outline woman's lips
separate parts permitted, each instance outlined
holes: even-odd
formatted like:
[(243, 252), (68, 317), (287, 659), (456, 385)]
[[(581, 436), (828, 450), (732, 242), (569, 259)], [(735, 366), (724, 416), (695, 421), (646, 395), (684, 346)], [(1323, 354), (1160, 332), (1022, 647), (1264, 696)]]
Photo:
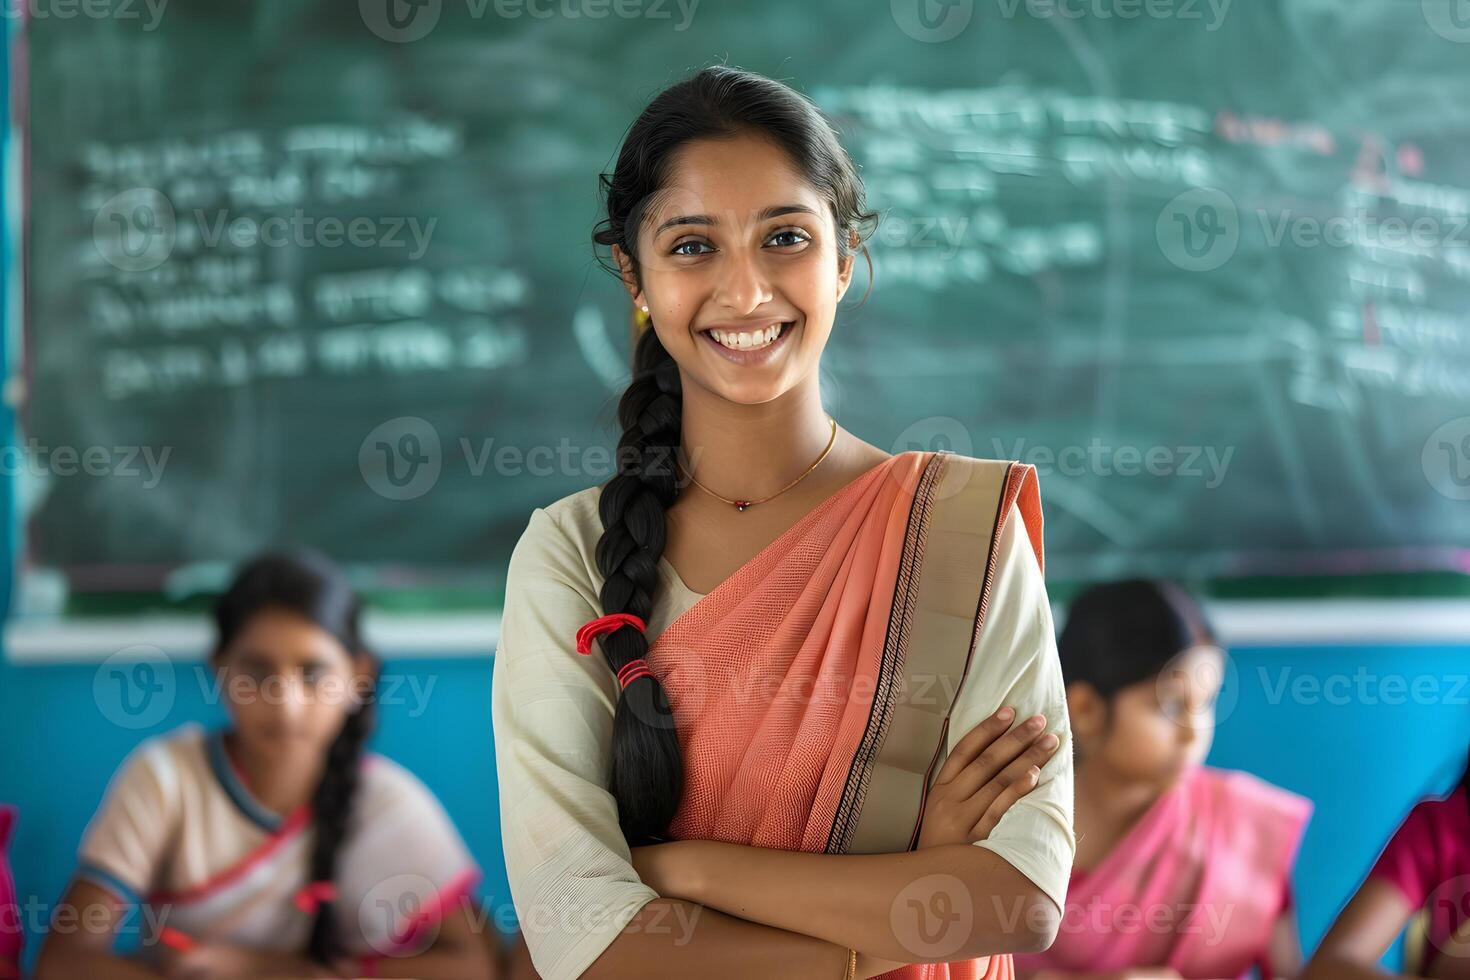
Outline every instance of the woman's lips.
[(700, 335), (717, 353), (736, 364), (747, 365), (757, 365), (769, 361), (787, 346), (789, 339), (799, 328), (800, 324), (796, 322), (784, 324), (776, 340), (763, 348), (747, 350), (737, 350), (729, 348), (715, 340), (710, 331), (702, 331)]

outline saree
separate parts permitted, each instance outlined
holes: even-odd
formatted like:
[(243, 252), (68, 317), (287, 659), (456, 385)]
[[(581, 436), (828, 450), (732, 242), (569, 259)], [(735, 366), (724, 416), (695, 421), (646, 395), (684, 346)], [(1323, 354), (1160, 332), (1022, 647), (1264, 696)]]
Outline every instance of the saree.
[(1176, 784), (1157, 799), (1116, 847), (1089, 873), (1074, 872), (1058, 938), (1046, 952), (1016, 956), (1017, 968), (1102, 971), (1149, 967), (1171, 967), (1187, 978), (1236, 978), (1259, 964), (1270, 977), (1269, 943), (1281, 910), (1294, 858), (1312, 808), (1311, 801), (1245, 773), (1191, 765)]
[[(104, 888), (143, 917), (136, 923), (142, 935), (176, 946), (194, 941), (224, 941), (257, 949), (292, 952), (306, 948), (314, 921), (308, 875), (315, 834), (310, 803), (282, 816), (259, 802), (224, 744), (225, 729), (190, 723), (140, 744), (113, 779), (80, 847), (78, 875)], [(407, 771), (387, 757), (364, 753), (351, 830), (340, 845), (336, 878), (339, 938), (348, 952), (393, 955), (414, 950), (431, 935), (440, 914), (477, 884), (482, 875), (436, 799)], [(156, 942), (140, 942), (137, 955), (155, 965), (163, 965), (163, 948)]]
[[(945, 452), (909, 451), (892, 456), (827, 499), (669, 625), (645, 656), (665, 685), (684, 754), (685, 789), (669, 835), (815, 853), (897, 853), (915, 849), (927, 793), (944, 760), (949, 716), (983, 626), (1002, 524), (1016, 503), (1039, 564), (1042, 559), (1041, 509), (1034, 467), (1016, 462), (974, 459)], [(910, 965), (883, 976), (906, 979), (1003, 980), (1014, 976), (1009, 954), (964, 961)]]

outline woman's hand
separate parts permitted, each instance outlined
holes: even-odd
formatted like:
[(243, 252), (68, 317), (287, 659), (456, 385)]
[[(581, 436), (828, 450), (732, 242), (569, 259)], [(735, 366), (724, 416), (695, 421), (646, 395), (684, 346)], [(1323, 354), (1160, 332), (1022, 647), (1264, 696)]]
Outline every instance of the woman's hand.
[(979, 724), (956, 744), (940, 771), (926, 801), (918, 844), (918, 849), (956, 843), (970, 844), (986, 839), (1008, 809), (1038, 784), (1040, 767), (1052, 757), (1060, 743), (1056, 734), (1043, 734), (1046, 721), (1041, 714), (1008, 729), (1015, 711), (1007, 706)]

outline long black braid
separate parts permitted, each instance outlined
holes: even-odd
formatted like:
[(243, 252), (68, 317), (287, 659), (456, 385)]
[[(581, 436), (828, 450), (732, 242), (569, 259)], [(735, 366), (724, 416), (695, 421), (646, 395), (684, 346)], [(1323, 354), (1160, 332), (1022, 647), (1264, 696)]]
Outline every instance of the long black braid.
[[(878, 216), (865, 208), (862, 181), (834, 129), (812, 102), (780, 82), (740, 69), (714, 65), (664, 90), (649, 103), (625, 136), (613, 173), (599, 176), (607, 213), (592, 237), (596, 246), (618, 246), (627, 256), (632, 268), (611, 268), (627, 282), (639, 277), (638, 235), (650, 202), (667, 181), (675, 152), (687, 142), (704, 139), (723, 140), (748, 132), (770, 139), (785, 151), (799, 173), (828, 201), (834, 217), (838, 255), (844, 259), (860, 251), (872, 266), (864, 243)], [(596, 561), (604, 580), (600, 595), (604, 614), (627, 612), (648, 620), (659, 586), (658, 565), (666, 545), (666, 512), (680, 494), (675, 462), (682, 435), (682, 389), (678, 367), (650, 325), (636, 343), (631, 383), (619, 402), (618, 474), (602, 488), (599, 507), (604, 532), (596, 547)], [(614, 716), (610, 781), (624, 835), (633, 846), (663, 839), (676, 813), (683, 788), (682, 756), (670, 704), (658, 679), (645, 675), (631, 682), (620, 695)], [(600, 644), (614, 673), (648, 652), (647, 640), (639, 630), (625, 626), (601, 637)]]
[[(337, 736), (328, 749), (321, 778), (313, 797), (315, 839), (309, 867), (311, 881), (335, 881), (338, 854), (345, 836), (354, 798), (360, 782), (361, 762), (365, 744), (376, 725), (376, 671), (371, 684), (364, 686), (360, 705), (347, 715)], [(318, 903), (308, 948), (312, 958), (327, 965), (345, 952), (340, 943), (336, 927), (335, 901), (325, 900)]]
[[(652, 612), (658, 581), (658, 564), (666, 542), (666, 510), (678, 497), (674, 463), (681, 436), (682, 392), (676, 363), (649, 328), (636, 345), (634, 377), (619, 403), (619, 417), (624, 431), (617, 448), (621, 472), (604, 486), (598, 504), (604, 531), (596, 547), (596, 560), (605, 577), (600, 596), (604, 610), (633, 613), (646, 621)], [(682, 792), (682, 759), (669, 705), (662, 685), (651, 675), (632, 681), (620, 696), (614, 718), (611, 790), (619, 802), (620, 824), (627, 839), (635, 844), (659, 839), (672, 819)], [(649, 650), (646, 638), (640, 630), (623, 628), (602, 637), (602, 648), (614, 673)], [(647, 781), (650, 770), (665, 775), (653, 788)]]

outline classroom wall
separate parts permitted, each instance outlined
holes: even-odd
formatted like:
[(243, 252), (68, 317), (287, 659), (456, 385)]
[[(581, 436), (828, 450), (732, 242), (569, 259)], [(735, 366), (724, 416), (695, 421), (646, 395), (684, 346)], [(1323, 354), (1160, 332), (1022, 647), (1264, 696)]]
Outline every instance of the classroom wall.
[[(1314, 946), (1408, 807), (1424, 793), (1446, 791), (1460, 775), (1470, 737), (1469, 647), (1351, 648), (1272, 647), (1234, 650), (1237, 698), (1225, 695), (1210, 763), (1248, 770), (1311, 798), (1316, 804), (1295, 875), (1304, 946)], [(223, 716), (206, 701), (192, 665), (180, 665), (173, 708), (159, 725), (137, 731), (124, 730), (106, 718), (92, 694), (97, 665), (19, 666), (0, 660), (0, 718), (5, 719), (5, 750), (0, 755), (0, 799), (20, 805), (20, 818), (12, 859), (22, 901), (52, 903), (64, 888), (80, 834), (117, 763), (141, 738), (188, 720), (217, 721)], [(401, 677), (398, 703), (384, 705), (375, 748), (410, 767), (440, 796), (487, 873), (481, 897), (501, 928), (512, 926), (513, 914), (499, 853), (499, 816), (489, 718), (490, 660), (436, 659), (387, 662), (384, 674)], [(37, 936), (30, 932), (27, 952), (34, 957)]]

